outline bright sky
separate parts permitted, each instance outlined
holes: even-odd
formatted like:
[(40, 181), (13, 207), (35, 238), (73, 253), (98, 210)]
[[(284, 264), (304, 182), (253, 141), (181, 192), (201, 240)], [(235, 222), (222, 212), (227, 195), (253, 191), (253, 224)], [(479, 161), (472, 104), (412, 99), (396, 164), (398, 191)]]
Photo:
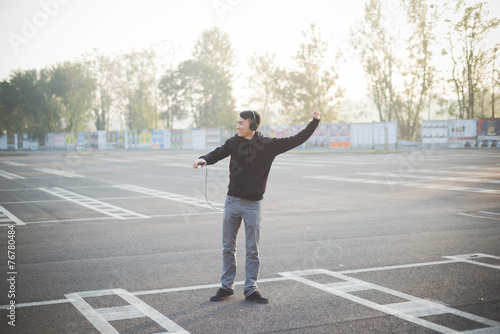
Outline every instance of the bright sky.
[[(265, 0), (119, 0), (24, 0), (20, 1), (0, 0), (0, 79), (5, 79), (13, 69), (41, 68), (65, 60), (72, 60), (95, 48), (105, 52), (127, 51), (133, 48), (145, 48), (162, 41), (169, 40), (181, 46), (178, 57), (181, 61), (190, 57), (195, 42), (203, 30), (217, 25), (230, 35), (231, 41), (238, 54), (238, 62), (245, 66), (250, 55), (259, 50), (268, 50), (277, 55), (277, 60), (283, 65), (289, 64), (292, 56), (297, 52), (300, 33), (314, 21), (321, 29), (324, 38), (328, 40), (332, 49), (349, 48), (349, 28), (361, 17), (365, 0), (338, 1), (316, 0), (273, 1)], [(363, 77), (358, 63), (349, 61), (344, 65), (346, 82), (351, 82), (350, 94), (357, 97), (360, 85), (351, 79)], [(399, 1), (388, 1), (387, 11), (396, 5)]]
[[(349, 43), (349, 29), (362, 17), (365, 0), (334, 1), (330, 0), (143, 0), (26, 0), (20, 1), (0, 0), (0, 80), (5, 79), (13, 69), (41, 68), (66, 60), (72, 60), (96, 48), (104, 52), (116, 52), (149, 47), (153, 44), (167, 40), (175, 42), (181, 46), (178, 56), (179, 60), (189, 59), (195, 42), (203, 30), (216, 25), (229, 34), (233, 45), (237, 51), (240, 68), (245, 66), (250, 55), (260, 50), (276, 53), (278, 62), (282, 65), (288, 65), (298, 48), (300, 34), (312, 22), (319, 26), (324, 37), (333, 49), (347, 51), (349, 58), (341, 67), (340, 82), (346, 89), (346, 97), (356, 99), (365, 96), (366, 90), (361, 66)], [(404, 19), (398, 0), (385, 0), (384, 13), (389, 24), (396, 23)], [(500, 1), (491, 1), (490, 11), (500, 13)]]

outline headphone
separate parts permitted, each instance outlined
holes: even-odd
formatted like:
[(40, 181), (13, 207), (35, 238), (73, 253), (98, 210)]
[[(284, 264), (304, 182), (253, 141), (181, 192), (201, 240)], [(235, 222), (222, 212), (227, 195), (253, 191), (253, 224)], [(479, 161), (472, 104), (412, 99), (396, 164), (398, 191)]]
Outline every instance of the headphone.
[(250, 124), (250, 130), (252, 131), (256, 131), (258, 127), (257, 121), (256, 119), (256, 115), (254, 111), (251, 111), (253, 115), (253, 118), (254, 122)]

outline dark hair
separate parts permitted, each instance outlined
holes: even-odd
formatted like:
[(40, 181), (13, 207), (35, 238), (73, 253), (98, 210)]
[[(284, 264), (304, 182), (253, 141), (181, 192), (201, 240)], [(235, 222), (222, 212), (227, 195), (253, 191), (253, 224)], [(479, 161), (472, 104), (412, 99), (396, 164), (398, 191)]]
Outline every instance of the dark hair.
[[(259, 112), (255, 111), (248, 110), (246, 111), (240, 112), (240, 117), (246, 120), (247, 119), (249, 119), (250, 124), (254, 122), (254, 120), (258, 127), (259, 126), (261, 122), (261, 115)], [(255, 114), (255, 121), (254, 118), (254, 112)]]

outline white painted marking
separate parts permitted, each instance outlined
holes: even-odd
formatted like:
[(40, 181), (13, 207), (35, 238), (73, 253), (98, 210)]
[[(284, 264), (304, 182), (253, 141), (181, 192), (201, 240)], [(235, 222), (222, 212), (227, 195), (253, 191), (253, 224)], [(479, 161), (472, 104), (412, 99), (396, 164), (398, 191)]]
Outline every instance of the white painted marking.
[(386, 181), (380, 180), (366, 179), (358, 178), (346, 177), (330, 176), (326, 175), (322, 176), (321, 175), (318, 175), (314, 176), (304, 176), (304, 178), (307, 178), (323, 180), (340, 181), (356, 183), (378, 184), (385, 185), (399, 185), (403, 183), (404, 182), (398, 181)]
[(29, 225), (32, 224), (37, 224), (52, 223), (69, 222), (88, 221), (93, 221), (108, 220), (112, 220), (116, 218), (110, 217), (101, 217), (97, 218), (86, 218), (66, 219), (54, 220), (38, 221), (34, 221), (24, 222)]
[[(95, 218), (86, 218), (64, 219), (57, 220), (35, 221), (27, 221), (22, 224), (28, 225), (33, 224), (56, 223), (72, 222), (87, 221), (91, 221), (110, 220), (117, 219), (113, 217), (99, 217)], [(221, 214), (223, 211), (218, 211), (214, 212), (195, 213), (177, 214), (173, 214), (157, 215), (147, 216), (150, 218), (161, 218), (166, 217), (170, 218), (192, 216), (212, 215)], [(6, 226), (9, 224), (1, 225), (0, 226)]]
[[(170, 333), (189, 334), (188, 332), (171, 320), (132, 294), (122, 289), (115, 289), (111, 290), (91, 291), (77, 293), (73, 293), (65, 295), (68, 299), (91, 323), (99, 331), (104, 334), (114, 334), (119, 332), (107, 321), (130, 319), (141, 317), (149, 317), (165, 329)], [(106, 296), (109, 295), (118, 295), (131, 305), (126, 306), (95, 309), (83, 299), (87, 297), (93, 297)]]
[(339, 271), (339, 273), (346, 274), (350, 274), (370, 272), (389, 270), (400, 269), (412, 268), (424, 266), (431, 266), (435, 265), (448, 264), (458, 262), (455, 260), (444, 260), (446, 261), (441, 260), (441, 261), (428, 262), (420, 263), (407, 264), (403, 265), (398, 265), (378, 267), (373, 268), (359, 269)]
[[(393, 308), (370, 301), (362, 298), (334, 288), (329, 286), (312, 281), (301, 276), (296, 275), (291, 272), (285, 272), (279, 274), (290, 279), (318, 289), (332, 294), (351, 301), (362, 305), (405, 320), (442, 333), (454, 333), (456, 332), (447, 328), (416, 317), (402, 312), (396, 312)], [(324, 270), (318, 270), (318, 273), (324, 273)]]
[(9, 161), (0, 161), (1, 163), (13, 166), (26, 166), (25, 164), (17, 162)]
[(382, 176), (393, 179), (401, 179), (403, 180), (408, 178), (415, 179), (429, 180), (448, 181), (470, 182), (477, 183), (489, 183), (500, 184), (500, 180), (490, 180), (470, 178), (453, 177), (435, 176), (425, 176), (419, 175), (405, 174), (383, 173), (372, 172), (370, 173), (356, 173), (359, 175), (378, 176)]
[(483, 193), (496, 194), (500, 194), (500, 190), (492, 189), (475, 188), (465, 187), (450, 186), (433, 184), (423, 184), (411, 182), (393, 181), (389, 181), (369, 179), (354, 178), (348, 177), (324, 176), (303, 176), (307, 178), (325, 180), (338, 181), (358, 183), (373, 184), (390, 185), (397, 185), (409, 187), (422, 188), (444, 190), (455, 191), (472, 192)]
[(499, 218), (490, 217), (473, 214), (460, 213), (456, 213), (459, 215), (471, 217), (478, 218), (494, 220), (500, 220)]
[(109, 158), (103, 157), (99, 157), (98, 160), (102, 160), (112, 162), (124, 163), (137, 162), (134, 160), (123, 159)]
[[(426, 266), (431, 266), (444, 264), (457, 263), (457, 260), (442, 260), (439, 261), (419, 263), (400, 265), (387, 266), (340, 271), (341, 274), (349, 274), (380, 271)], [(201, 285), (173, 288), (170, 288), (135, 292), (134, 295), (138, 296), (141, 295), (157, 294), (162, 293), (177, 292), (197, 290), (201, 289), (216, 288), (220, 287), (220, 283), (213, 284)], [(46, 301), (40, 302), (22, 303), (16, 304), (16, 307), (24, 307), (39, 306), (63, 303), (69, 302), (67, 299), (61, 299), (59, 300)], [(289, 280), (285, 277), (277, 277), (273, 278), (259, 279), (259, 283), (282, 281)], [(294, 271), (295, 275), (311, 275), (316, 273), (316, 270)], [(97, 296), (95, 291), (87, 293), (85, 292), (78, 293), (83, 297), (88, 297)], [(243, 285), (245, 281), (237, 281), (234, 285)], [(1, 305), (0, 309), (5, 309), (10, 305)]]
[[(130, 185), (116, 185), (113, 187), (126, 190), (140, 193), (156, 197), (191, 205), (198, 206), (211, 209), (205, 200), (201, 200), (196, 198), (189, 197), (172, 193), (151, 189)], [(220, 207), (224, 206), (224, 204), (214, 202), (210, 202), (213, 206)]]
[(494, 212), (482, 211), (478, 211), (481, 213), (483, 213), (493, 215), (500, 215), (500, 213)]
[(327, 286), (347, 293), (351, 292), (364, 291), (369, 290), (372, 288), (365, 286), (364, 286), (350, 282), (338, 282), (334, 283), (330, 283), (325, 285)]
[[(281, 164), (294, 166), (307, 167), (325, 167), (333, 165), (331, 164), (352, 165), (372, 165), (375, 163), (371, 162), (362, 161), (348, 160), (343, 159), (341, 160), (328, 160), (326, 164), (324, 159), (318, 159), (313, 163), (304, 163), (304, 160), (282, 159), (279, 158), (275, 160), (275, 164)], [(312, 161), (309, 158), (308, 161)]]
[[(388, 270), (462, 262), (483, 266), (485, 264), (472, 259), (487, 258), (500, 259), (500, 257), (479, 253), (454, 256), (445, 256), (448, 260), (371, 268), (349, 270), (334, 272), (322, 269), (316, 269), (282, 273), (280, 277), (271, 278), (259, 280), (260, 283), (290, 280), (294, 280), (364, 305), (443, 333), (456, 333), (450, 329), (419, 318), (424, 316), (436, 314), (449, 313), (493, 327), (463, 332), (476, 334), (483, 333), (497, 333), (500, 326), (498, 322), (451, 308), (443, 305), (351, 277), (345, 275), (355, 273)], [(139, 316), (140, 315), (129, 306), (95, 310), (82, 298), (104, 296), (116, 293), (129, 302), (132, 306), (151, 317), (158, 315), (163, 324), (171, 324), (170, 320), (155, 310), (151, 311), (149, 306), (134, 296), (214, 288), (218, 288), (220, 283), (212, 284), (144, 291), (132, 293), (120, 289), (114, 290), (101, 290), (67, 294), (66, 299), (16, 304), (17, 308), (60, 304), (70, 302), (95, 325), (96, 323), (102, 333), (113, 333), (114, 328), (106, 326), (111, 319), (125, 319)], [(348, 292), (373, 289), (408, 300), (403, 302), (385, 305), (381, 305), (353, 295)], [(316, 274), (325, 274), (345, 281), (340, 283), (322, 284), (301, 277)], [(244, 281), (238, 281), (235, 285), (243, 285)], [(0, 309), (7, 309), (8, 305), (1, 305)]]
[[(408, 300), (406, 302), (382, 305), (351, 294), (335, 287), (335, 284), (321, 284), (298, 275), (294, 272), (279, 273), (281, 275), (315, 288), (352, 301), (362, 305), (414, 323), (442, 333), (456, 333), (455, 330), (436, 324), (418, 317), (418, 312), (431, 313), (436, 314), (449, 313), (493, 327), (500, 328), (500, 323), (495, 321), (472, 314), (454, 309), (431, 301), (426, 300), (398, 291), (357, 279), (343, 274), (321, 269), (317, 269), (315, 274), (325, 274), (359, 286), (363, 290), (369, 289), (378, 291)], [(408, 304), (408, 302), (413, 302), (413, 304)]]
[(46, 168), (34, 168), (34, 170), (56, 175), (71, 178), (84, 178), (85, 176), (78, 174), (74, 173), (70, 173), (59, 170), (52, 169)]
[[(66, 200), (60, 199), (56, 200), (47, 200), (29, 201), (25, 201), (5, 202), (0, 202), (0, 205), (7, 204), (27, 204), (46, 203), (63, 202)], [(115, 197), (99, 198), (95, 198), (102, 201), (111, 200), (122, 200), (137, 199), (141, 199), (150, 198), (150, 196), (131, 196), (127, 197)]]
[[(169, 163), (163, 163), (162, 166), (171, 167), (176, 167), (188, 169), (193, 169), (192, 164), (192, 163), (183, 164)], [(210, 171), (214, 170), (221, 171), (229, 172), (229, 166), (225, 167), (221, 166), (210, 165), (208, 167)]]
[(4, 222), (10, 222), (10, 224), (4, 224), (0, 225), (1, 226), (5, 226), (14, 224), (19, 225), (27, 225), (17, 217), (2, 206), (0, 206), (0, 214), (3, 221), (4, 219)]
[(418, 301), (409, 301), (405, 302), (390, 304), (386, 305), (394, 309), (398, 309), (407, 314), (409, 314), (415, 317), (422, 317), (440, 314), (446, 313), (443, 308), (439, 307), (434, 307), (421, 303)]
[[(186, 287), (172, 288), (161, 289), (138, 292), (135, 292), (134, 295), (145, 295), (175, 292), (190, 291), (204, 289), (219, 288), (221, 283), (214, 283), (216, 284), (199, 285)], [(284, 277), (274, 277), (276, 278), (259, 279), (257, 283), (263, 283), (281, 281), (289, 280)], [(240, 281), (233, 283), (236, 285), (244, 285), (244, 281)]]
[(433, 189), (444, 190), (457, 191), (468, 192), (481, 193), (496, 194), (500, 194), (500, 190), (491, 189), (475, 188), (465, 187), (447, 186), (443, 185), (427, 184), (408, 183), (406, 184), (402, 184), (402, 186), (421, 188)]
[(499, 167), (493, 167), (475, 166), (455, 166), (450, 168), (461, 169), (468, 169), (475, 170), (475, 169), (490, 170), (499, 171)]
[(6, 171), (0, 170), (0, 176), (1, 176), (8, 179), (25, 179), (25, 177), (15, 174), (11, 173)]
[(472, 175), (481, 175), (490, 176), (499, 175), (498, 173), (482, 172), (473, 172), (460, 171), (440, 170), (421, 169), (419, 170), (415, 170), (414, 172), (424, 173), (451, 174), (471, 175), (472, 172), (474, 174)]
[(77, 293), (65, 294), (68, 299), (87, 319), (97, 330), (103, 334), (119, 334), (119, 332), (108, 322), (94, 309)]
[(144, 215), (110, 204), (88, 197), (81, 195), (56, 187), (51, 189), (39, 188), (41, 190), (56, 196), (88, 208), (95, 211), (99, 212), (117, 219), (128, 219), (147, 218), (151, 217)]
[(500, 260), (500, 257), (482, 254), (466, 254), (468, 255), (450, 256), (445, 256), (445, 258), (448, 258), (454, 260), (458, 262), (463, 262), (467, 263), (481, 266), (494, 269), (500, 270), (500, 265), (494, 265), (477, 261), (474, 261), (474, 259), (483, 258), (491, 258), (495, 259)]
[(131, 305), (126, 306), (114, 307), (99, 309), (96, 310), (99, 315), (103, 317), (107, 322), (112, 321), (144, 317), (145, 315), (135, 307)]
[(165, 316), (132, 294), (122, 289), (115, 289), (114, 292), (133, 306), (160, 325), (170, 333), (180, 333), (189, 334), (189, 333), (170, 319)]

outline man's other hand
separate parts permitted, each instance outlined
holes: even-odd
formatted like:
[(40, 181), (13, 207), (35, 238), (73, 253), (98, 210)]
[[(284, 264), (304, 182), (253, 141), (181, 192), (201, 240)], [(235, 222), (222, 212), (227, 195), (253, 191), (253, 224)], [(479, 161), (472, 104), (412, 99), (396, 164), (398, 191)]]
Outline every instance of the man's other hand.
[(203, 159), (198, 159), (193, 162), (193, 168), (197, 169), (199, 165), (200, 167), (201, 165), (201, 168), (205, 167), (206, 163), (207, 162)]

